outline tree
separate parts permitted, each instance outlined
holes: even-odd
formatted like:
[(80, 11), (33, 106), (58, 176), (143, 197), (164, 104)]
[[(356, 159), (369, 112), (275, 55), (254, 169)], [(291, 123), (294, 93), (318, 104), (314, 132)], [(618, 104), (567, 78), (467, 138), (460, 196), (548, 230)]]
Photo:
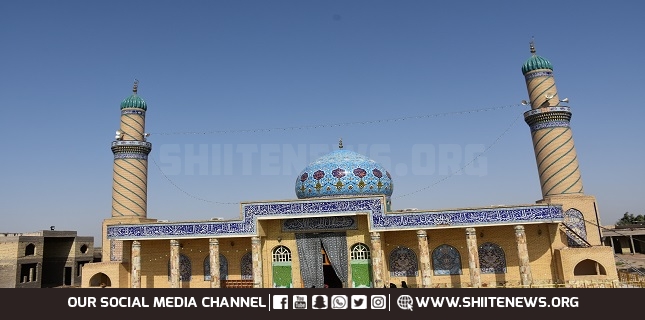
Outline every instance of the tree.
[(641, 214), (642, 215), (633, 216), (635, 215), (628, 213), (630, 212), (626, 212), (623, 216), (616, 224), (616, 225), (620, 225), (625, 226), (623, 225), (641, 224), (645, 224), (645, 216)]

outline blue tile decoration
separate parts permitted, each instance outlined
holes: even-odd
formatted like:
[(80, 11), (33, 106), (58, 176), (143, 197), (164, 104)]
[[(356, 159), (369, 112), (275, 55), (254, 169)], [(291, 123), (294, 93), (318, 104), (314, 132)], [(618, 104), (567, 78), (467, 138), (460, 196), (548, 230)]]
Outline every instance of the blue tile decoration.
[(393, 191), (393, 185), (390, 173), (378, 163), (356, 152), (349, 150), (339, 149), (321, 157), (311, 163), (296, 176), (295, 191), (298, 199), (327, 196), (352, 195), (380, 195), (391, 196)]
[(547, 121), (545, 122), (540, 122), (530, 125), (530, 131), (533, 132), (542, 129), (546, 128), (559, 127), (570, 127), (570, 122), (568, 121)]
[(185, 255), (184, 254), (180, 254), (179, 268), (180, 274), (180, 280), (183, 281), (189, 281), (191, 280), (192, 272), (191, 260)]
[(242, 256), (241, 261), (241, 278), (244, 280), (252, 280), (253, 278), (253, 269), (252, 256), (251, 252), (248, 252)]
[(139, 153), (132, 152), (130, 153), (115, 153), (114, 155), (114, 159), (130, 159), (147, 160), (148, 158), (148, 154), (143, 152)]
[(416, 255), (413, 250), (406, 247), (398, 247), (391, 252), (389, 256), (389, 264), (390, 276), (395, 277), (416, 277), (418, 274), (418, 263)]
[(498, 245), (490, 242), (486, 242), (478, 247), (478, 251), (480, 266), (480, 270), (482, 274), (503, 274), (507, 271), (506, 267), (506, 263), (505, 254), (502, 248)]
[(148, 154), (153, 146), (150, 142), (142, 141), (130, 140), (125, 141), (112, 141), (111, 148), (114, 154), (114, 159), (133, 159), (148, 160)]
[(110, 261), (122, 261), (123, 242), (118, 240), (114, 240), (112, 239), (109, 241), (110, 245)]
[(350, 216), (334, 216), (330, 217), (297, 218), (293, 219), (284, 220), (282, 226), (282, 232), (306, 232), (325, 231), (348, 230), (354, 230), (358, 229), (358, 224), (355, 218)]
[(473, 209), (460, 209), (436, 212), (421, 212), (394, 214), (390, 213), (386, 214), (373, 212), (371, 216), (371, 230), (382, 231), (393, 229), (429, 229), (439, 227), (445, 227), (487, 225), (535, 222), (557, 222), (562, 221), (563, 217), (561, 207), (552, 205), (545, 205), (543, 206), (532, 206), (500, 207)]
[(121, 112), (122, 115), (131, 114), (141, 115), (145, 115), (146, 111), (141, 109), (123, 109)]
[(545, 76), (550, 77), (554, 76), (552, 71), (538, 71), (540, 72), (529, 73), (525, 75), (525, 79), (528, 80), (533, 78)]
[(222, 254), (220, 254), (220, 279), (223, 280), (227, 280), (228, 278), (228, 262), (227, 257)]
[(571, 113), (571, 111), (570, 107), (564, 106), (549, 106), (551, 107), (547, 107), (536, 109), (534, 109), (524, 112), (524, 117), (526, 118), (533, 115), (542, 113), (559, 111), (563, 112), (567, 112)]
[[(185, 255), (184, 254), (180, 254), (179, 259), (179, 272), (180, 280), (183, 281), (190, 281), (191, 279), (192, 273), (191, 262), (189, 258)], [(171, 264), (169, 259), (168, 261), (167, 267), (168, 273), (168, 281), (172, 280), (171, 279), (171, 270), (170, 266)]]
[(462, 274), (460, 253), (455, 247), (445, 244), (444, 244), (437, 247), (433, 250), (431, 255), (432, 259), (432, 264), (434, 275), (458, 275)]
[(210, 270), (210, 255), (208, 255), (204, 258), (203, 265), (203, 269), (204, 279), (205, 281), (209, 281), (211, 279)]
[(145, 141), (129, 140), (126, 140), (122, 141), (114, 141), (111, 143), (111, 147), (123, 146), (134, 147), (140, 147), (146, 149), (151, 149), (152, 147), (152, 143), (150, 142)]
[(566, 230), (568, 246), (573, 247), (585, 247), (587, 244), (580, 240), (571, 232), (575, 232), (578, 236), (586, 241), (587, 239), (587, 235), (584, 217), (582, 213), (578, 210), (573, 208), (567, 210), (564, 215), (564, 223), (568, 226), (570, 230)]
[(538, 130), (546, 128), (563, 127), (568, 128), (570, 125), (571, 111), (569, 107), (565, 106), (552, 106), (548, 107), (545, 107), (534, 109), (524, 112), (524, 116), (525, 120), (529, 126), (532, 133)]
[[(228, 263), (226, 257), (222, 254), (220, 252), (219, 256), (220, 266), (220, 280), (226, 280), (228, 275)], [(210, 269), (210, 255), (207, 255), (204, 260), (204, 279), (205, 281), (209, 281), (211, 280)]]
[(444, 211), (385, 212), (386, 200), (384, 196), (356, 196), (343, 198), (339, 197), (318, 199), (302, 199), (278, 202), (242, 203), (242, 220), (163, 223), (153, 223), (137, 225), (112, 225), (107, 228), (107, 239), (130, 240), (145, 239), (207, 238), (214, 237), (242, 237), (258, 235), (257, 226), (258, 219), (317, 217), (368, 215), (369, 227), (370, 232), (381, 231), (415, 229), (432, 229), (437, 228), (508, 224), (562, 222), (564, 218), (561, 205), (535, 205), (448, 210)]

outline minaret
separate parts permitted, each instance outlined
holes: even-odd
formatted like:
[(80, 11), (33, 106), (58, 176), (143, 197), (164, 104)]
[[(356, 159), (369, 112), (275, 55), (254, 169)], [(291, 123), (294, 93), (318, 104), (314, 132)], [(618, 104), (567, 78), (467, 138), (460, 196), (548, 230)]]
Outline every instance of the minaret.
[(553, 68), (550, 62), (546, 59), (537, 55), (533, 40), (530, 44), (531, 57), (522, 65), (522, 72), (524, 76), (530, 100), (531, 110), (524, 112), (524, 118), (530, 128), (537, 165), (542, 194), (542, 199), (537, 203), (549, 203), (562, 205), (567, 237), (567, 242), (562, 244), (571, 247), (601, 244), (600, 221), (595, 197), (584, 194), (578, 159), (570, 126), (571, 110), (566, 104), (569, 99), (560, 99), (553, 75)]
[(105, 260), (109, 256), (111, 261), (121, 260), (122, 245), (120, 241), (107, 244), (107, 225), (123, 223), (138, 223), (151, 221), (147, 217), (147, 194), (148, 156), (152, 147), (150, 142), (145, 141), (148, 135), (145, 131), (145, 116), (147, 108), (146, 102), (137, 94), (139, 81), (135, 80), (132, 95), (124, 99), (120, 105), (121, 112), (120, 127), (116, 132), (115, 141), (110, 145), (114, 156), (113, 169), (111, 218), (104, 221), (103, 226), (103, 256)]
[(135, 81), (132, 95), (121, 102), (121, 110), (120, 127), (116, 135), (116, 141), (112, 141), (112, 151), (114, 155), (112, 191), (112, 217), (123, 217), (130, 216), (142, 218), (147, 218), (147, 183), (148, 155), (151, 150), (151, 143), (145, 141), (145, 115), (147, 107), (146, 103), (137, 93), (139, 81)]
[(570, 194), (583, 194), (583, 186), (580, 173), (577, 156), (570, 126), (571, 112), (569, 107), (561, 105), (568, 100), (560, 100), (553, 76), (553, 68), (550, 62), (536, 54), (534, 43), (530, 42), (531, 57), (525, 62), (522, 68), (530, 100), (531, 110), (524, 113), (525, 122), (529, 125), (531, 132), (543, 197)]

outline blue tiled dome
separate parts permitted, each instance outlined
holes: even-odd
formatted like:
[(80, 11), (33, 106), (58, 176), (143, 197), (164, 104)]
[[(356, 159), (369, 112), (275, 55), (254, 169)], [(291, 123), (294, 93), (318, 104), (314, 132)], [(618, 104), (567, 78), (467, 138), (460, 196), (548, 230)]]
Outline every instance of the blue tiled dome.
[(138, 87), (138, 80), (135, 80), (133, 87), (133, 94), (130, 96), (126, 98), (121, 102), (120, 107), (121, 109), (130, 108), (134, 108), (146, 110), (147, 109), (147, 105), (145, 101), (140, 97), (137, 95)]
[(551, 63), (546, 59), (540, 56), (534, 55), (526, 61), (522, 66), (522, 73), (525, 74), (531, 71), (542, 69), (546, 69), (553, 70), (553, 67)]
[(547, 69), (553, 71), (553, 67), (551, 63), (547, 59), (540, 56), (536, 55), (536, 50), (533, 42), (531, 41), (530, 45), (530, 49), (532, 56), (528, 59), (525, 62), (522, 66), (522, 73), (525, 74), (532, 71), (543, 69)]
[(147, 109), (147, 105), (145, 101), (142, 98), (135, 94), (134, 94), (122, 100), (120, 107), (121, 109), (130, 108), (136, 108), (145, 110)]
[(393, 191), (393, 186), (391, 175), (378, 163), (358, 153), (348, 150), (339, 149), (321, 157), (310, 164), (297, 176), (295, 187), (296, 194), (299, 199), (317, 197), (355, 195), (384, 195), (389, 199)]

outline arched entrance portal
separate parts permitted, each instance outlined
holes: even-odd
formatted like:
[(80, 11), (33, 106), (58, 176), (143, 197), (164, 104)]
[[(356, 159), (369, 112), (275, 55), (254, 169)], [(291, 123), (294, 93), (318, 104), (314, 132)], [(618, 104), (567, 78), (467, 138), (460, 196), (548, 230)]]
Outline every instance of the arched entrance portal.
[(341, 288), (346, 286), (348, 277), (348, 263), (347, 242), (345, 232), (334, 232), (306, 233), (296, 233), (296, 239), (302, 280), (305, 288), (322, 288), (326, 285), (331, 288)]

